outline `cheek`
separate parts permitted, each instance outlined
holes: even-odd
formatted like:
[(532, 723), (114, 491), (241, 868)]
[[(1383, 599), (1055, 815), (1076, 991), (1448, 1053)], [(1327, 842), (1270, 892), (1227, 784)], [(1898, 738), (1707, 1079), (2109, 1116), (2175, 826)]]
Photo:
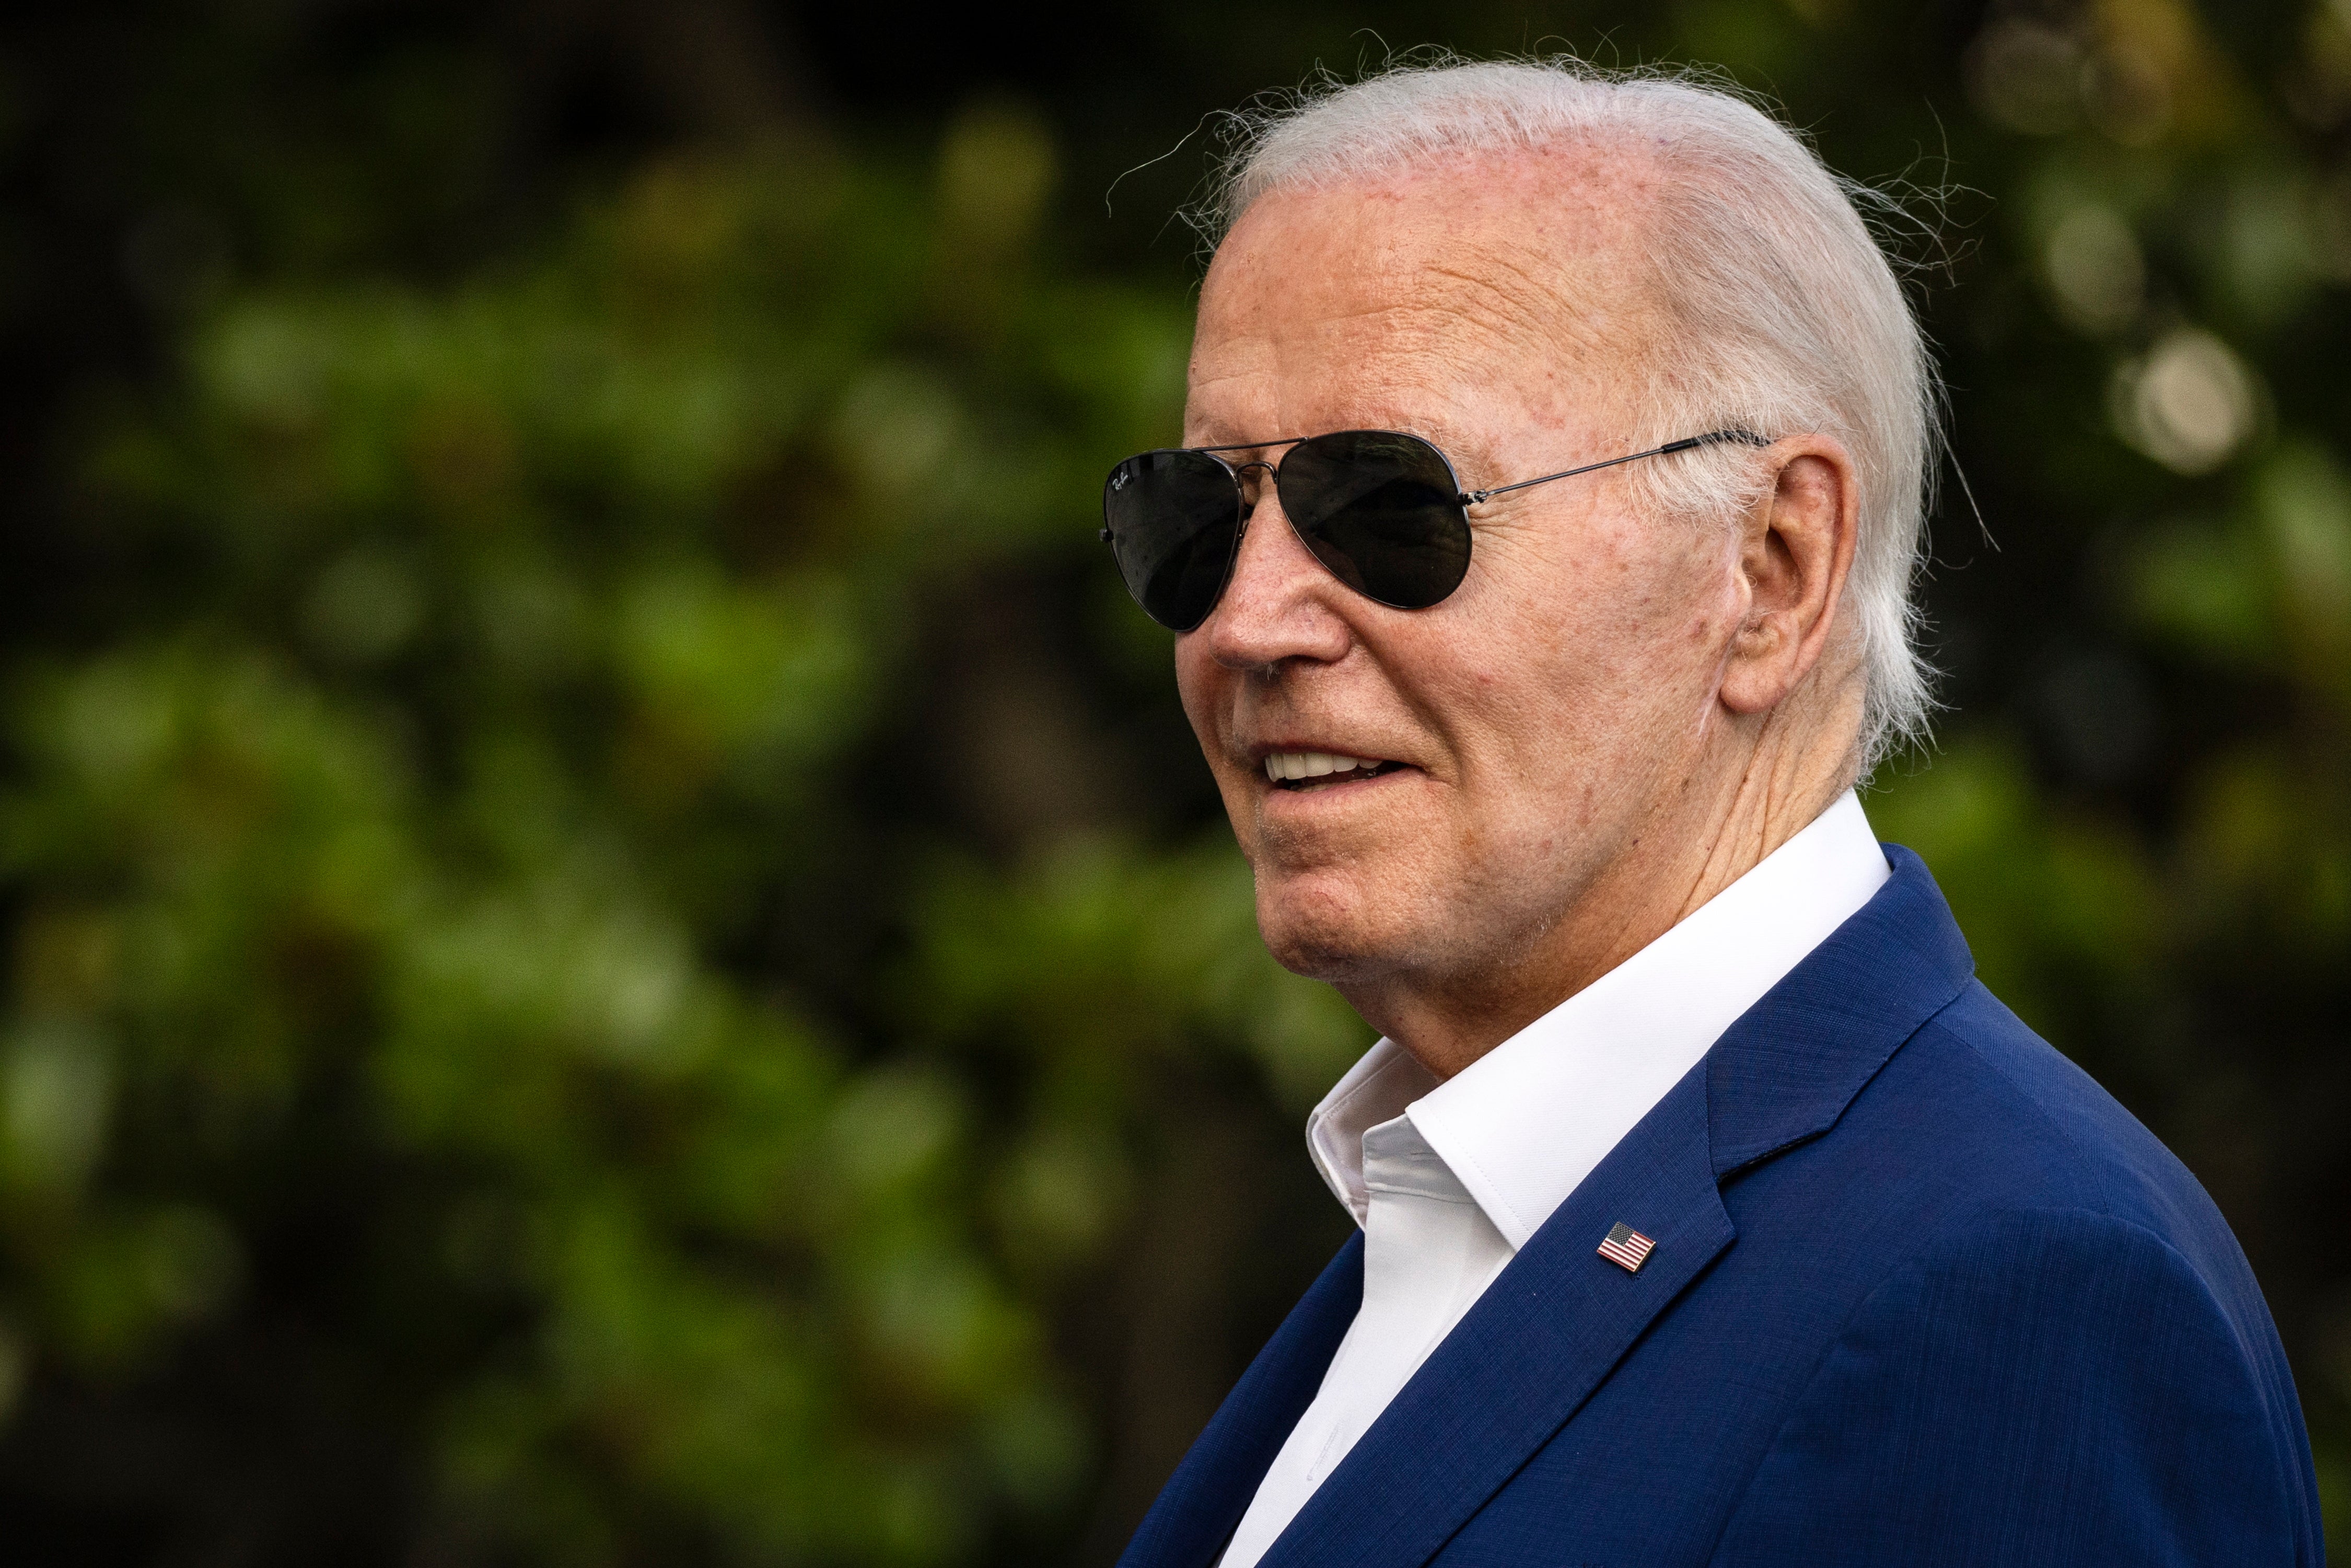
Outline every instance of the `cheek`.
[[(1513, 617), (1508, 641), (1526, 667), (1537, 674), (1533, 684), (1556, 706), (1576, 707), (1624, 691), (1628, 677), (1657, 643), (1660, 622), (1671, 603), (1672, 577), (1655, 561), (1635, 559), (1621, 547), (1586, 550), (1571, 575), (1564, 575), (1549, 591), (1528, 595)], [(1603, 540), (1604, 546), (1618, 547), (1618, 540)]]
[(1216, 681), (1220, 666), (1207, 653), (1197, 632), (1178, 636), (1174, 648), (1174, 662), (1179, 699), (1204, 747), (1208, 743), (1212, 731)]
[(1690, 549), (1663, 552), (1628, 532), (1595, 540), (1573, 582), (1550, 594), (1531, 595), (1494, 636), (1489, 653), (1460, 687), (1459, 697), (1485, 712), (1495, 729), (1514, 737), (1513, 749), (1538, 753), (1547, 772), (1564, 756), (1594, 759), (1651, 746), (1660, 730), (1679, 728), (1691, 703), (1709, 690), (1736, 607), (1724, 594), (1717, 552), (1696, 540)]
[(1635, 541), (1624, 540), (1610, 565), (1609, 614), (1593, 629), (1637, 681), (1671, 680), (1676, 673), (1710, 667), (1738, 613), (1735, 560), (1724, 539), (1694, 534), (1650, 542), (1646, 550), (1635, 550)]

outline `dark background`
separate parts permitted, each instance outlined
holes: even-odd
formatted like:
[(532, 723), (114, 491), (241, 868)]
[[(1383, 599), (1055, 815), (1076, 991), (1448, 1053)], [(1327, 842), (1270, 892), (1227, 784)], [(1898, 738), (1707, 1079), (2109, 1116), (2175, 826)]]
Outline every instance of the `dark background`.
[(1929, 643), (1947, 705), (1935, 746), (1882, 771), (1868, 808), (1943, 881), (1991, 987), (2160, 1133), (2213, 1192), (2252, 1258), (2297, 1368), (2335, 1540), (2351, 1525), (2351, 455), (2341, 367), (2351, 355), (2351, 5), (1691, 0), (1674, 5), (1209, 5), (946, 25), (881, 8), (566, 1), (470, 5), (254, 1), (48, 8), (0, 31), (0, 906), (11, 953), (0, 1048), (0, 1501), (16, 1562), (138, 1564), (1107, 1561), (1231, 1379), (1344, 1231), (1300, 1150), (1299, 1120), (1367, 1035), (1325, 991), (1275, 971), (1254, 942), (1246, 880), (1172, 695), (1165, 639), (1130, 610), (1092, 539), (1100, 473), (1175, 431), (1197, 246), (1170, 212), (1197, 189), (1223, 107), (1417, 45), (1719, 65), (1779, 104), (1840, 172), (1906, 196), (1900, 256), (1950, 383), (1955, 471), (1933, 519)]

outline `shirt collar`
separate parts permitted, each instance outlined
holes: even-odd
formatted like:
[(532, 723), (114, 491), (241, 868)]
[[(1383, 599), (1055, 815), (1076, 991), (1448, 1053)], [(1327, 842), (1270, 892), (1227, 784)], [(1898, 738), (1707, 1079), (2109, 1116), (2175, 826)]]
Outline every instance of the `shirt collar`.
[(1308, 1119), (1309, 1148), (1328, 1186), (1361, 1224), (1369, 1213), (1363, 1168), (1363, 1133), (1401, 1113), (1447, 1166), (1513, 1249), (1520, 1248), (1583, 1178), (1732, 1024), (1873, 895), (1891, 873), (1855, 795), (1848, 791), (1810, 825), (1646, 946), (1447, 1081), (1439, 1081), (1394, 1041), (1383, 1038), (1343, 1077)]

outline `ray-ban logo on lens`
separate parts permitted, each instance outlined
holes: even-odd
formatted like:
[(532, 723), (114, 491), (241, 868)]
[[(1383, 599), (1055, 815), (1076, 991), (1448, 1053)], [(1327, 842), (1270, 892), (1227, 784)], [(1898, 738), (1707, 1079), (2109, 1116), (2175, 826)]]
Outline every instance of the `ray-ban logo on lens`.
[(1129, 476), (1123, 472), (1113, 478), (1112, 486), (1113, 490), (1123, 489), (1128, 481)]

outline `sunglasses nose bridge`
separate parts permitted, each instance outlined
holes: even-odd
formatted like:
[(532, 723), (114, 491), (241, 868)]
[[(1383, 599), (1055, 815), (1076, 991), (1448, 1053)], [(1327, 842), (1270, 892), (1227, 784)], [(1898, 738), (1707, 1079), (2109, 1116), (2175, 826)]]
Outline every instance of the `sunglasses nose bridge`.
[(1229, 465), (1242, 499), (1244, 528), (1268, 493), (1277, 476), (1277, 465), (1260, 459)]

